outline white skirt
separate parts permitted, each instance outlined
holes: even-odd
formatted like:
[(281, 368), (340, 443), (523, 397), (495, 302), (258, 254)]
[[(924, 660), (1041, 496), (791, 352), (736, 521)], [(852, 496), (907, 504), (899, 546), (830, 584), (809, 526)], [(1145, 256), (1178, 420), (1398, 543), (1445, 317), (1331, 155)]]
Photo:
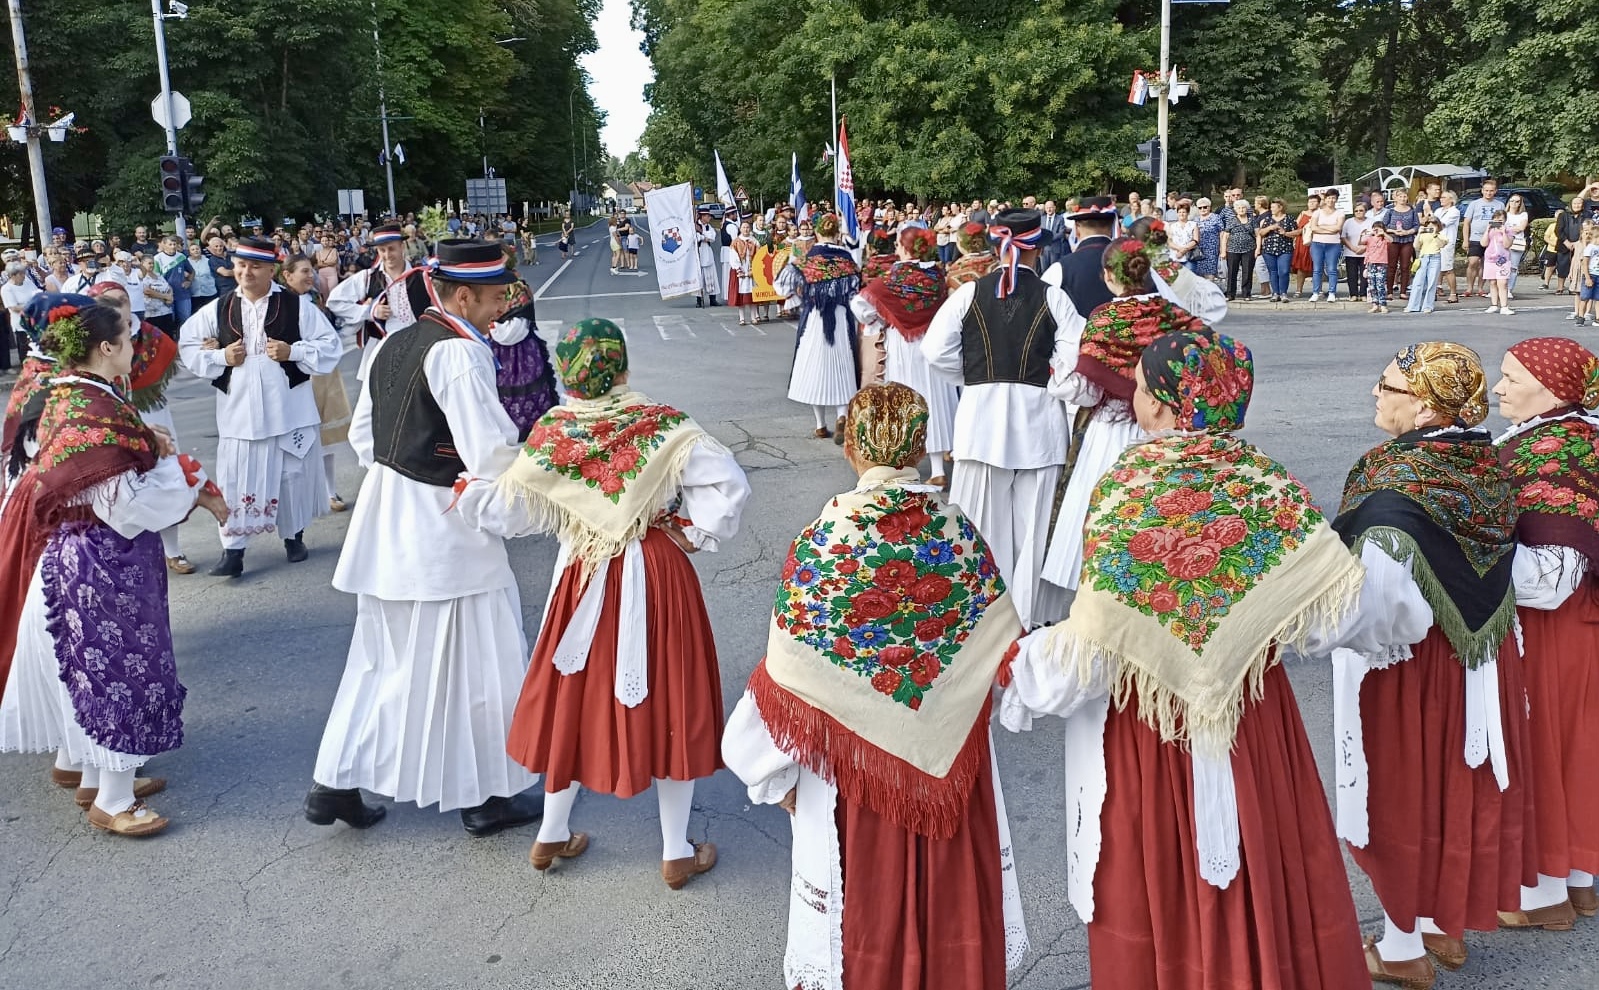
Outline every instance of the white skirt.
[(887, 356), (884, 376), (886, 381), (902, 384), (918, 392), (928, 404), (927, 451), (937, 453), (947, 453), (952, 449), (955, 413), (959, 402), (959, 392), (952, 382), (934, 375), (922, 352), (918, 342), (909, 342), (895, 329), (885, 329)]
[(850, 346), (847, 329), (848, 309), (845, 305), (835, 308), (835, 331), (833, 344), (828, 344), (823, 330), (821, 312), (813, 310), (807, 317), (798, 343), (788, 394), (790, 400), (810, 405), (846, 406), (857, 391), (856, 359)]
[(220, 529), (225, 546), (242, 549), (251, 537), (275, 532), (285, 540), (303, 531), (314, 518), (330, 513), (330, 497), (322, 464), (322, 451), (318, 426), (309, 426), (279, 437), (254, 441), (219, 438), (216, 461), (216, 479), (227, 500), (230, 511), (228, 521)]
[(1091, 495), (1101, 479), (1128, 446), (1144, 438), (1128, 403), (1121, 400), (1107, 398), (1095, 411), (1085, 431), (1081, 449), (1061, 503), (1041, 577), (1050, 583), (1069, 590), (1077, 590), (1081, 571), (1085, 521)]
[(150, 757), (114, 752), (93, 741), (77, 722), (76, 710), (60, 671), (54, 643), (47, 630), (47, 612), (41, 571), (36, 566), (19, 624), (17, 645), (4, 697), (0, 702), (0, 752), (42, 753), (65, 749), (72, 764), (112, 771), (123, 771), (143, 766)]
[(501, 590), (436, 602), (387, 601), (366, 595), (358, 595), (358, 614), (347, 663), (319, 750), (314, 781), (332, 788), (359, 788), (424, 807), (438, 803), (440, 812), (479, 806), (490, 797), (515, 795), (534, 785), (538, 779), (506, 755), (507, 735), (529, 659), (516, 586)]

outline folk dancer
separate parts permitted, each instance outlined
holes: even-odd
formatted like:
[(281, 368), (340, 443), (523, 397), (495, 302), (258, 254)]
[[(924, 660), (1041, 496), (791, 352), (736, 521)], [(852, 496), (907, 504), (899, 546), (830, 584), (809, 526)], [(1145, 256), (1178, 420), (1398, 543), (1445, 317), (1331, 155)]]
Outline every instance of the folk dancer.
[[(349, 432), (353, 411), (341, 371), (336, 365), (330, 373), (312, 375), (311, 383), (319, 417), (323, 472), (329, 493), (329, 508), (332, 513), (341, 513), (347, 510), (347, 504), (337, 490), (336, 463), (338, 452), (349, 447)], [(286, 289), (301, 297), (302, 305), (316, 306), (329, 315), (317, 294), (318, 284), (313, 260), (301, 253), (289, 257), (281, 266), (279, 280)]]
[[(784, 567), (764, 658), (755, 670), (722, 740), (726, 762), (748, 786), (752, 803), (780, 805), (793, 816), (793, 852), (784, 986), (860, 990), (1004, 990), (1007, 972), (1025, 956), (1027, 942), (1006, 812), (989, 727), (991, 692), (1020, 624), (993, 559), (969, 520), (935, 490), (919, 484), (915, 467), (925, 453), (926, 402), (904, 384), (868, 385), (850, 402), (845, 455), (860, 480), (853, 489), (833, 498), (794, 541)], [(852, 603), (846, 611), (831, 604), (844, 597)]]
[(1078, 313), (1085, 317), (1101, 304), (1111, 301), (1113, 297), (1102, 277), (1104, 252), (1121, 229), (1114, 197), (1083, 197), (1078, 211), (1066, 219), (1072, 221), (1079, 240), (1071, 252), (1044, 273), (1044, 281), (1065, 291)]
[(716, 306), (718, 278), (717, 269), (717, 258), (722, 249), (722, 235), (710, 221), (710, 210), (703, 205), (697, 212), (695, 243), (701, 281), (700, 291), (696, 298), (696, 308)]
[(790, 400), (811, 406), (816, 422), (814, 436), (822, 440), (833, 435), (835, 444), (842, 445), (846, 406), (860, 386), (859, 335), (850, 302), (860, 288), (860, 270), (852, 254), (839, 243), (840, 222), (836, 214), (826, 214), (815, 222), (817, 243), (807, 252), (802, 271), (804, 282), (795, 353), (787, 395)]
[(965, 387), (956, 413), (952, 455), (956, 460), (949, 497), (976, 525), (994, 555), (1026, 627), (1055, 618), (1060, 609), (1040, 582), (1056, 489), (1067, 454), (1069, 432), (1065, 405), (1054, 393), (1076, 365), (1078, 347), (1085, 324), (1065, 292), (1040, 280), (1034, 267), (1045, 239), (1037, 210), (1011, 210), (999, 215), (989, 233), (998, 243), (1000, 267), (954, 291), (938, 311), (921, 346), (934, 373)]
[(589, 836), (570, 829), (570, 815), (581, 788), (626, 799), (655, 786), (662, 842), (661, 877), (674, 890), (716, 865), (716, 846), (688, 840), (694, 782), (721, 769), (722, 694), (714, 635), (690, 553), (717, 548), (734, 536), (751, 489), (732, 454), (684, 413), (632, 390), (625, 338), (612, 322), (591, 318), (565, 331), (556, 345), (556, 366), (571, 400), (542, 417), (520, 455), (498, 480), (480, 477), (463, 484), (454, 516), (487, 533), (508, 536), (554, 531), (561, 541), (554, 582), (505, 748), (519, 764), (544, 775), (547, 813), (528, 858), (539, 872), (587, 850)]
[(356, 347), (361, 353), (361, 363), (357, 373), (357, 381), (365, 380), (378, 341), (388, 334), (402, 330), (414, 324), (431, 303), (421, 279), (405, 279), (403, 291), (390, 291), (392, 285), (413, 270), (406, 257), (405, 236), (399, 224), (389, 223), (374, 228), (370, 239), (378, 257), (370, 270), (346, 278), (325, 294), (325, 304), (346, 330), (354, 334)]
[(318, 309), (274, 282), (279, 257), (276, 245), (266, 238), (242, 238), (233, 256), (237, 286), (194, 314), (180, 329), (179, 353), (188, 371), (211, 382), (217, 390), (216, 411), (219, 436), (215, 476), (229, 499), (230, 515), (219, 529), (224, 553), (209, 575), (234, 578), (243, 574), (244, 552), (251, 537), (276, 531), (291, 564), (303, 561), (309, 556), (302, 536), (309, 521), (328, 512), (330, 497), (321, 467), (320, 420), (309, 376), (332, 372), (342, 354), (338, 334)]
[(451, 509), (459, 477), (496, 478), (517, 459), (516, 428), (498, 400), (493, 356), (484, 330), (504, 311), (506, 287), (515, 282), (499, 243), (446, 239), (437, 244), (438, 268), (425, 277), (435, 300), (405, 332), (387, 335), (375, 345), (371, 370), (357, 401), (350, 442), (367, 472), (333, 580), (335, 589), (357, 596), (357, 618), (346, 665), (321, 743), (304, 813), (311, 823), (369, 827), (385, 817), (385, 807), (365, 804), (359, 789), (446, 812), (458, 809), (469, 835), (488, 836), (536, 820), (541, 810), (539, 795), (523, 795), (537, 780), (505, 753), (507, 735), (527, 655), (518, 590), (501, 538), (480, 531)]

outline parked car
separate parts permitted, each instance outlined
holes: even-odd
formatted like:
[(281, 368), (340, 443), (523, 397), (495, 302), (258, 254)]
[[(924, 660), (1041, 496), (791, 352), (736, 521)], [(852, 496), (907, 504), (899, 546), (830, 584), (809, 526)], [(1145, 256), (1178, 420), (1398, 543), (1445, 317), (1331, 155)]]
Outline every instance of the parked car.
[[(1556, 212), (1565, 206), (1565, 201), (1543, 188), (1526, 186), (1502, 186), (1498, 188), (1497, 197), (1508, 204), (1510, 196), (1518, 194), (1522, 196), (1530, 220), (1552, 217)], [(1464, 203), (1480, 197), (1481, 189), (1479, 185), (1466, 191), (1461, 197), (1460, 202)]]

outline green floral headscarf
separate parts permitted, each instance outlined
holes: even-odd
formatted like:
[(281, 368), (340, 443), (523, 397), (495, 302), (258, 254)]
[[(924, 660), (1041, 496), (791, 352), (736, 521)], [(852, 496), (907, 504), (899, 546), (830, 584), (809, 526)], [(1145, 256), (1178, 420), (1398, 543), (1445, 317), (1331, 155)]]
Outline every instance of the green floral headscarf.
[(582, 399), (595, 399), (610, 392), (617, 378), (628, 371), (627, 349), (623, 331), (615, 324), (605, 319), (588, 319), (578, 323), (564, 332), (555, 347), (557, 372), (569, 393)]

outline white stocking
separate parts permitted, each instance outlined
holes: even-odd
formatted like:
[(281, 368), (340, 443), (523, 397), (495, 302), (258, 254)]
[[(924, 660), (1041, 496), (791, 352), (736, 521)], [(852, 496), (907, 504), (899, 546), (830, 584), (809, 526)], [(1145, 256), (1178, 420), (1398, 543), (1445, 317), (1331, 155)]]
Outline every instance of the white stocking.
[(181, 556), (178, 525), (174, 525), (164, 529), (160, 533), (164, 554), (169, 558)]
[(132, 807), (135, 802), (134, 785), (137, 769), (131, 768), (123, 771), (102, 770), (100, 774), (98, 794), (94, 802), (95, 806), (113, 816)]
[(1548, 876), (1540, 873), (1537, 878), (1537, 885), (1533, 887), (1524, 886), (1520, 887), (1520, 904), (1523, 913), (1559, 904), (1567, 900), (1569, 896), (1567, 884), (1564, 878)]
[(1423, 934), (1446, 935), (1431, 917), (1424, 917), (1419, 919), (1419, 929)]
[(1427, 954), (1421, 936), (1420, 926), (1413, 922), (1413, 928), (1409, 931), (1402, 930), (1385, 912), (1384, 917), (1385, 932), (1383, 937), (1376, 946), (1382, 959), (1389, 962), (1400, 962), (1421, 958)]
[(821, 405), (812, 405), (813, 411), (818, 429), (828, 429), (831, 425), (831, 421), (828, 413), (829, 407)]
[(572, 810), (581, 788), (580, 784), (574, 783), (560, 792), (546, 792), (543, 816), (537, 839), (540, 843), (565, 843), (571, 836), (569, 821)]
[(696, 852), (687, 839), (687, 832), (694, 791), (694, 781), (681, 781), (658, 778), (654, 780), (657, 792), (663, 847), (662, 860), (670, 860), (692, 857)]
[(79, 787), (93, 790), (99, 788), (100, 776), (101, 772), (98, 768), (85, 763), (82, 767), (82, 776)]
[(57, 751), (55, 762), (55, 768), (65, 771), (75, 771), (85, 769), (72, 761), (66, 749), (63, 747)]
[(1572, 870), (1567, 879), (1567, 883), (1568, 887), (1577, 888), (1590, 888), (1594, 886), (1595, 882), (1595, 878), (1594, 874), (1588, 872), (1577, 870)]
[(324, 452), (323, 467), (328, 491), (336, 493), (337, 489), (335, 477), (335, 454), (332, 452)]
[(945, 455), (942, 453), (930, 453), (929, 455), (931, 477), (936, 477), (945, 476)]

